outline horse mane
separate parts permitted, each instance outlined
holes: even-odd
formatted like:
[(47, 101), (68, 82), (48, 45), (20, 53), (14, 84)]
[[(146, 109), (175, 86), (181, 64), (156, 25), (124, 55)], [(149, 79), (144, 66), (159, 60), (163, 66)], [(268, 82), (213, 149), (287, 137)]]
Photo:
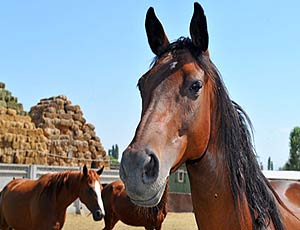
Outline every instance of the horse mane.
[(246, 113), (238, 104), (231, 100), (224, 84), (221, 76), (215, 65), (213, 64), (208, 55), (202, 54), (193, 44), (191, 39), (182, 37), (168, 46), (154, 59), (152, 65), (155, 65), (162, 56), (166, 53), (171, 52), (175, 55), (177, 50), (182, 49), (188, 49), (209, 78), (214, 82), (214, 87), (213, 91), (215, 99), (215, 111), (211, 121), (213, 126), (213, 130), (219, 130), (214, 134), (216, 135), (210, 143), (217, 147), (218, 151), (224, 155), (227, 169), (229, 173), (230, 185), (236, 210), (240, 209), (244, 199), (246, 198), (250, 212), (253, 224), (253, 230), (257, 230), (264, 229), (272, 222), (276, 230), (284, 230), (283, 225), (273, 196), (273, 192), (268, 181), (264, 176), (260, 169), (256, 158), (256, 154), (252, 142), (252, 125), (250, 120)]
[(43, 179), (43, 178), (47, 180), (47, 183), (45, 187), (44, 188), (43, 192), (45, 192), (49, 195), (53, 194), (55, 192), (56, 195), (60, 193), (61, 192), (63, 188), (67, 188), (67, 189), (71, 187), (71, 183), (72, 183), (69, 179), (71, 174), (72, 175), (79, 174), (76, 172), (70, 171), (67, 171), (63, 172), (48, 174), (42, 176), (41, 179)]

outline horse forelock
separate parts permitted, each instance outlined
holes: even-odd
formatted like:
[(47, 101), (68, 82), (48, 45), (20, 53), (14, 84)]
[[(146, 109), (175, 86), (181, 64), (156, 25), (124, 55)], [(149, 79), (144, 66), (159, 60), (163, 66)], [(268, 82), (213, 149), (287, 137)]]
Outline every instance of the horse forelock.
[(226, 162), (226, 167), (229, 172), (230, 185), (236, 209), (242, 208), (243, 199), (246, 198), (248, 207), (252, 218), (253, 226), (253, 230), (264, 229), (272, 221), (276, 230), (284, 230), (281, 218), (273, 197), (272, 192), (269, 188), (268, 182), (262, 173), (256, 159), (256, 154), (253, 146), (252, 131), (252, 125), (250, 120), (245, 112), (238, 104), (231, 100), (218, 70), (206, 54), (202, 54), (193, 46), (192, 41), (188, 38), (181, 38), (172, 43), (161, 52), (153, 61), (152, 68), (155, 67), (166, 54), (170, 52), (176, 57), (177, 50), (188, 49), (197, 62), (200, 67), (205, 73), (213, 84), (212, 96), (214, 100), (214, 107), (212, 117), (212, 130), (218, 130), (210, 135), (214, 135), (211, 139), (210, 143), (219, 153), (223, 154)]

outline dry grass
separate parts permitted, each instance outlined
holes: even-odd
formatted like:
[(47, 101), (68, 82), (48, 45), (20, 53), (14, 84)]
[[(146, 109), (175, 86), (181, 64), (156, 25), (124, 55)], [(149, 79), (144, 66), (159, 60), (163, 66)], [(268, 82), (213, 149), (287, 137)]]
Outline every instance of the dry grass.
[[(168, 213), (168, 214), (163, 224), (162, 230), (197, 230), (197, 227), (193, 213)], [(93, 221), (92, 216), (78, 215), (68, 214), (63, 230), (102, 230), (104, 227), (104, 221), (97, 222)], [(119, 221), (115, 226), (114, 230), (127, 230), (131, 229), (140, 230), (144, 230), (144, 227), (134, 227), (126, 225)]]

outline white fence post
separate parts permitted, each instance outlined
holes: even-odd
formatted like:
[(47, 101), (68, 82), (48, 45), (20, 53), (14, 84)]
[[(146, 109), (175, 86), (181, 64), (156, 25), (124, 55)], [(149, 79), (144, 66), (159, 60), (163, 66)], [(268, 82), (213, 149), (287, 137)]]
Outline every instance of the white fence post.
[(37, 177), (37, 166), (35, 165), (29, 165), (29, 179), (37, 179), (36, 175)]
[(81, 203), (79, 198), (78, 198), (74, 201), (73, 205), (74, 203), (75, 210), (75, 214), (81, 214)]

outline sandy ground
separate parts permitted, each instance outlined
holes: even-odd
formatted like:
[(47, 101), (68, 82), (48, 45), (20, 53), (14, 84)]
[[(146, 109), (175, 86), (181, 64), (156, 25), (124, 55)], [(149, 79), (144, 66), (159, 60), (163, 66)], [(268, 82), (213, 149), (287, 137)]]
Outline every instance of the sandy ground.
[[(164, 220), (162, 230), (197, 230), (197, 227), (193, 213), (168, 213), (166, 219)], [(63, 230), (102, 230), (104, 227), (104, 220), (97, 222), (93, 221), (92, 216), (69, 214), (68, 213), (66, 220)], [(143, 227), (135, 227), (126, 225), (119, 221), (114, 228), (114, 230), (127, 230), (131, 229), (136, 230), (143, 230)]]

